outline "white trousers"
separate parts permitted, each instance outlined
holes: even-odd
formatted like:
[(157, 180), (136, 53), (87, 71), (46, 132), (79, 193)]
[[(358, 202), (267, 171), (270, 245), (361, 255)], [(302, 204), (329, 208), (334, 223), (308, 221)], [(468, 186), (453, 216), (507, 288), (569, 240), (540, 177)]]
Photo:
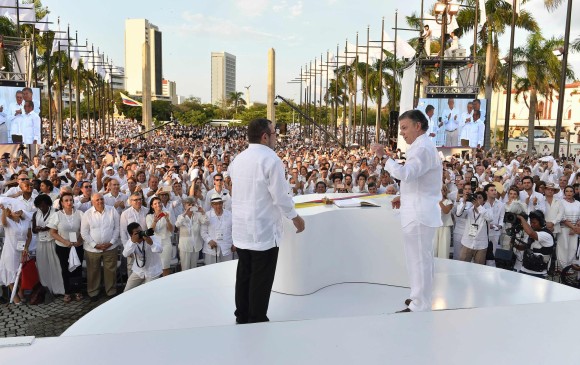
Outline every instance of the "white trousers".
[(410, 299), (413, 300), (409, 306), (410, 311), (430, 311), (432, 304), (433, 278), (434, 274), (433, 243), (433, 239), (435, 234), (436, 228), (426, 226), (417, 222), (412, 222), (402, 229), (403, 235), (407, 268), (409, 276), (411, 289)]
[(577, 250), (578, 238), (578, 234), (570, 235), (570, 228), (562, 226), (561, 232), (558, 236), (556, 252), (559, 268), (562, 269), (571, 264), (575, 258)]
[(233, 258), (233, 254), (231, 253), (228, 255), (224, 255), (220, 254), (217, 258), (217, 260), (215, 255), (211, 255), (206, 253), (205, 255), (204, 253), (204, 261), (205, 265), (208, 265), (232, 260)]
[(459, 260), (461, 248), (462, 246), (461, 242), (464, 231), (463, 229), (459, 230), (460, 229), (454, 229), (453, 236), (453, 259), (455, 260)]
[(181, 269), (183, 271), (197, 267), (197, 263), (199, 255), (199, 251), (197, 252), (188, 252), (181, 250), (178, 252), (180, 253), (180, 257)]
[(151, 278), (140, 278), (136, 273), (132, 273), (129, 277), (126, 284), (124, 291), (125, 292), (143, 284), (147, 283), (156, 279), (160, 277), (159, 276)]
[(449, 258), (451, 238), (451, 228), (453, 227), (447, 226), (437, 227), (434, 237), (433, 242), (434, 257), (443, 258), (448, 259)]

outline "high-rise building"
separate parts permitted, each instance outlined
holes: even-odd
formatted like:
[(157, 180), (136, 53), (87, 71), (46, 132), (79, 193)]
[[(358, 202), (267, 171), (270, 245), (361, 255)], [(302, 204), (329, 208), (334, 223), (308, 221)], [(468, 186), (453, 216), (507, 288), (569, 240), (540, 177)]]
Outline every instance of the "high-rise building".
[(236, 91), (236, 57), (233, 55), (226, 52), (211, 52), (211, 100), (212, 104), (217, 104), (226, 101), (231, 93)]
[(178, 104), (178, 97), (176, 93), (176, 82), (163, 79), (162, 83), (163, 85), (162, 89), (162, 93), (163, 97), (169, 100), (174, 105)]
[(162, 34), (157, 26), (154, 25), (146, 19), (127, 19), (125, 23), (125, 86), (130, 95), (141, 95), (143, 92), (142, 88), (143, 84), (143, 45), (147, 40), (149, 43), (149, 53), (151, 81), (151, 90), (152, 98), (156, 100), (156, 96), (163, 96), (162, 50)]

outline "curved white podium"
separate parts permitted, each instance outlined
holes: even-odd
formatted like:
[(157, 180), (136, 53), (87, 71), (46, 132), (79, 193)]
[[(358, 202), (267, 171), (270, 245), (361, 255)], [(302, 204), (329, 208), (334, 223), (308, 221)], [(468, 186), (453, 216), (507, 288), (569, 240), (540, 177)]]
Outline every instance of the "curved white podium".
[[(298, 208), (298, 212), (305, 220), (306, 230), (298, 235), (291, 221), (286, 220), (283, 239), (281, 243), (273, 291), (293, 295), (305, 295), (310, 294), (330, 285), (342, 283), (369, 283), (408, 287), (409, 283), (404, 254), (402, 234), (398, 212), (391, 207), (392, 196), (381, 195), (374, 198), (362, 198), (380, 205), (380, 207), (340, 208), (334, 205), (322, 205)], [(318, 200), (325, 196), (332, 198), (342, 198), (361, 194), (314, 194), (294, 198), (296, 203)]]

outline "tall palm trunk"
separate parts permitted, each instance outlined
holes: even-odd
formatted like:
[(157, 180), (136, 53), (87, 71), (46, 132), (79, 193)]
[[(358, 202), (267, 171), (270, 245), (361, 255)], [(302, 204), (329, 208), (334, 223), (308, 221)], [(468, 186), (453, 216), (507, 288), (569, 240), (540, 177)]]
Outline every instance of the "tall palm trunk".
[(353, 115), (354, 117), (353, 104), (354, 96), (353, 94), (349, 94), (349, 110), (348, 125), (347, 123), (349, 135), (351, 136), (351, 143), (354, 143), (355, 139), (355, 137), (353, 127)]
[[(490, 146), (490, 127), (491, 129), (490, 112), (491, 101), (493, 90), (493, 86), (491, 77), (492, 69), (493, 62), (494, 52), (493, 46), (491, 38), (491, 34), (488, 34), (490, 38), (487, 45), (486, 54), (485, 79), (485, 97), (487, 101), (486, 105), (485, 118), (486, 120), (484, 121), (486, 125), (484, 136), (484, 148), (489, 150)], [(508, 90), (508, 98), (511, 94)]]
[(62, 96), (61, 94), (60, 85), (53, 89), (54, 93), (54, 101), (53, 99), (55, 115), (54, 116), (56, 123), (56, 136), (55, 141), (62, 141), (63, 129), (63, 122), (61, 106), (61, 100)]
[(537, 89), (533, 88), (530, 91), (530, 102), (528, 122), (528, 145), (527, 150), (528, 154), (532, 154), (532, 149), (534, 146), (534, 138), (535, 122), (537, 106), (538, 102), (537, 95)]

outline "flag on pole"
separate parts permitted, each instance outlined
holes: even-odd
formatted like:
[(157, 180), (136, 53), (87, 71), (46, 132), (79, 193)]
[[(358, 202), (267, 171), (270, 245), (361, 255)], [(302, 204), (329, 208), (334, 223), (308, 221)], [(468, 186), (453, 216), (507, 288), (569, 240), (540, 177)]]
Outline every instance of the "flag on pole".
[(479, 2), (479, 7), (480, 11), (478, 25), (479, 23), (479, 26), (483, 27), (487, 20), (486, 6), (486, 1), (484, 0), (478, 0)]
[(121, 99), (122, 97), (122, 102), (124, 105), (133, 106), (142, 106), (142, 103), (139, 102), (133, 99), (122, 93), (120, 93)]
[(49, 31), (49, 24), (48, 15), (46, 15), (36, 23), (35, 26), (36, 29), (39, 30), (39, 34), (41, 35), (45, 32)]
[[(69, 41), (68, 40), (68, 36), (60, 32), (60, 24), (58, 24), (57, 31), (54, 36), (51, 53), (51, 55), (62, 50), (67, 50), (68, 48)], [(60, 49), (59, 47), (60, 44)]]
[(78, 47), (78, 45), (76, 45), (71, 48), (71, 68), (75, 70), (77, 70), (78, 67), (80, 62), (80, 53)]

